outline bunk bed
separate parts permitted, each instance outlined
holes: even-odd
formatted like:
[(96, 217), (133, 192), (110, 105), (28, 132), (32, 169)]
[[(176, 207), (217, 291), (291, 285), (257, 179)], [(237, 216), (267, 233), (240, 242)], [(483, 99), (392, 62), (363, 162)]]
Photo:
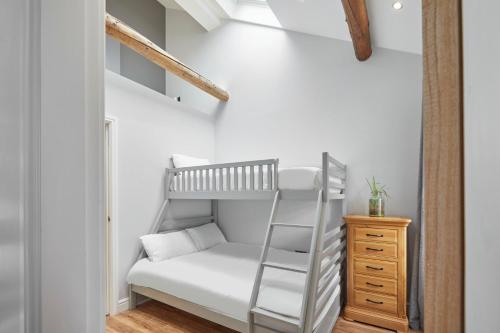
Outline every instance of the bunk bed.
[[(128, 275), (130, 308), (134, 308), (139, 294), (170, 305), (240, 332), (257, 333), (277, 332), (290, 333), (330, 333), (338, 317), (344, 301), (345, 277), (345, 230), (342, 220), (345, 210), (346, 167), (327, 153), (322, 153), (322, 168), (280, 168), (278, 159), (206, 165), (167, 169), (165, 180), (165, 199), (150, 233), (156, 233), (161, 229), (180, 229), (184, 225), (188, 226), (218, 223), (218, 200), (274, 200), (263, 246), (224, 242), (203, 250), (155, 263), (141, 256)], [(273, 233), (277, 228), (302, 229), (309, 231), (311, 239), (309, 252), (303, 253), (271, 248)], [(168, 220), (166, 214), (171, 201), (177, 199), (212, 200), (212, 212), (211, 216)], [(282, 200), (303, 200), (316, 202), (314, 222), (289, 223), (278, 220), (278, 206)]]

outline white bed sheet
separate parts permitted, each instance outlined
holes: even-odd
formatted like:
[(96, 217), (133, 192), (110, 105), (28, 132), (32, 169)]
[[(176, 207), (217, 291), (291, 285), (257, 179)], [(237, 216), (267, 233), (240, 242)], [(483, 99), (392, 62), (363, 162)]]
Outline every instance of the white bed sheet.
[[(214, 311), (242, 321), (247, 321), (248, 308), (261, 250), (260, 246), (237, 243), (224, 243), (203, 251), (154, 263), (144, 258), (135, 264), (130, 271), (127, 279), (129, 283), (140, 286), (152, 288), (177, 297), (206, 307)], [(262, 308), (295, 318), (299, 317), (302, 301), (302, 296), (305, 280), (305, 274), (267, 268), (266, 267), (257, 305)], [(306, 265), (308, 254), (272, 249), (270, 255), (270, 260), (282, 263)]]
[[(278, 173), (278, 187), (283, 190), (319, 190), (322, 186), (322, 169), (317, 167), (292, 167), (290, 168), (279, 168)], [(203, 173), (197, 174), (196, 181), (199, 187), (206, 190), (207, 176), (210, 188), (212, 186), (213, 178), (212, 171), (207, 174)], [(269, 173), (266, 166), (263, 170), (263, 187), (266, 191), (270, 189), (267, 173)], [(243, 190), (242, 168), (238, 168), (238, 189)], [(246, 190), (250, 190), (250, 171), (247, 167), (246, 172)], [(227, 177), (227, 173), (225, 169), (223, 171), (223, 189), (228, 190)], [(230, 168), (231, 188), (234, 188), (234, 169)], [(257, 169), (255, 169), (254, 188), (257, 189), (259, 180), (258, 178)], [(217, 190), (220, 190), (219, 173), (216, 173), (216, 186)], [(341, 183), (341, 179), (330, 177), (333, 182)], [(180, 185), (181, 180), (180, 176), (177, 176), (175, 181)], [(191, 176), (191, 184), (194, 184), (194, 176)]]

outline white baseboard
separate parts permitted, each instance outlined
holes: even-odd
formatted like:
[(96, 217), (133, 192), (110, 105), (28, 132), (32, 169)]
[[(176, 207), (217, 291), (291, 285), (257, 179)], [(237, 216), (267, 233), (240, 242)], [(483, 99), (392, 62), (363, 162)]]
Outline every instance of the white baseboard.
[[(117, 312), (116, 314), (129, 310), (129, 299), (127, 296), (126, 298), (120, 299), (118, 302), (117, 308)], [(138, 295), (139, 297), (136, 305), (139, 305), (144, 303), (150, 299), (141, 295)]]
[(128, 297), (126, 298), (120, 299), (118, 302), (117, 310), (117, 314), (128, 310), (129, 308), (129, 299)]

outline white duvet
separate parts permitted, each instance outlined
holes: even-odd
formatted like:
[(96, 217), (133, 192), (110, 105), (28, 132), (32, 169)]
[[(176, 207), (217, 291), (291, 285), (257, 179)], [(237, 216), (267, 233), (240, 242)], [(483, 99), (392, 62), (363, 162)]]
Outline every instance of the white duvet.
[[(209, 308), (213, 311), (229, 316), (242, 321), (247, 321), (247, 316), (251, 294), (261, 252), (260, 246), (237, 243), (224, 243), (206, 250), (154, 263), (146, 259), (139, 260), (131, 269), (128, 276), (128, 282), (135, 285), (152, 288), (177, 297)], [(299, 317), (305, 278), (305, 274), (266, 268), (257, 304), (261, 308), (295, 318)], [(308, 255), (289, 251), (271, 249), (270, 260), (275, 262), (302, 265), (307, 265)]]

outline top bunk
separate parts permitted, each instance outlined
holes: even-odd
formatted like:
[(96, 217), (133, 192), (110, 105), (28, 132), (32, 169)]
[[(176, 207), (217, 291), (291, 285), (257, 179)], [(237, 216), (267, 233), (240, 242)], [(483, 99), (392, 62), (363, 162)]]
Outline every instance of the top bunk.
[(279, 159), (271, 159), (195, 166), (176, 168), (167, 168), (166, 173), (166, 187), (167, 199), (192, 199), (249, 200), (272, 200), (279, 190), (282, 199), (308, 200), (317, 200), (319, 191), (323, 190), (323, 201), (344, 199), (346, 186), (346, 166), (335, 159), (326, 151), (322, 156), (322, 167), (305, 167), (279, 168)]

